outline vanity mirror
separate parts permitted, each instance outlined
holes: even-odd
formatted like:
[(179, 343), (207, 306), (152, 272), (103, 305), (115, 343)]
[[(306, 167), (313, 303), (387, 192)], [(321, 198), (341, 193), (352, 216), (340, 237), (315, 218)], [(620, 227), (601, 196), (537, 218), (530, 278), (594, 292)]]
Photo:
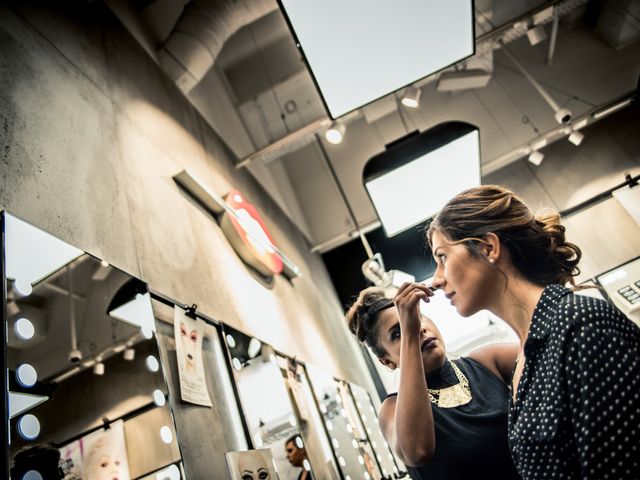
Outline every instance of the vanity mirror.
[(345, 383), (335, 379), (328, 373), (312, 365), (307, 365), (307, 369), (313, 390), (323, 418), (330, 441), (344, 479), (364, 479), (369, 480), (382, 478), (382, 473), (364, 428), (355, 409), (355, 404)]
[(126, 273), (4, 212), (3, 217), (3, 264), (6, 284), (4, 316), (5, 328), (9, 437), (6, 451), (17, 466), (13, 479), (49, 478), (33, 458), (26, 460), (27, 470), (18, 471), (21, 460), (34, 445), (57, 448), (61, 454), (60, 468), (71, 478), (107, 478), (134, 479), (147, 477), (177, 479), (183, 478), (180, 452), (176, 439), (173, 417), (167, 402), (167, 390), (154, 333), (154, 317), (146, 284)]
[(280, 479), (296, 479), (304, 470), (312, 471), (310, 459), (299, 455), (287, 455), (287, 444), (292, 443), (296, 448), (296, 452), (305, 448), (305, 439), (310, 426), (306, 418), (302, 418), (287, 382), (286, 366), (282, 366), (283, 357), (278, 358), (272, 347), (227, 325), (223, 325), (223, 333), (234, 374), (239, 398), (252, 446), (256, 449), (270, 448)]

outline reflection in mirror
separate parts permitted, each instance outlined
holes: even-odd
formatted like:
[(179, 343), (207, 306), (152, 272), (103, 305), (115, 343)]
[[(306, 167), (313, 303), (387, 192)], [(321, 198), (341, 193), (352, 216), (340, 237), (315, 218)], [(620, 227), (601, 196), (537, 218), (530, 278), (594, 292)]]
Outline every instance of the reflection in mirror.
[(284, 479), (295, 478), (304, 471), (311, 472), (311, 465), (309, 461), (305, 462), (299, 446), (287, 453), (287, 444), (303, 443), (309, 426), (306, 419), (302, 420), (285, 382), (286, 372), (282, 370), (272, 347), (231, 327), (224, 325), (225, 342), (233, 367), (240, 401), (253, 446), (257, 449), (270, 448), (280, 477)]
[(404, 467), (395, 456), (383, 436), (379, 428), (378, 417), (376, 410), (369, 394), (363, 387), (351, 383), (349, 386), (352, 393), (359, 416), (368, 435), (372, 447), (381, 469), (384, 478), (392, 478), (401, 471), (404, 471)]
[(336, 460), (334, 456), (323, 426), (323, 420), (319, 412), (303, 365), (290, 358), (278, 357), (286, 373), (287, 387), (300, 418), (300, 424), (309, 425), (309, 428), (302, 430), (304, 445), (309, 461), (313, 467), (316, 477), (320, 479), (340, 479)]
[(99, 478), (92, 471), (109, 471), (109, 478), (138, 478), (159, 470), (166, 470), (180, 463), (180, 452), (176, 441), (174, 422), (166, 401), (167, 389), (158, 359), (158, 348), (153, 334), (154, 320), (149, 293), (143, 282), (111, 266), (12, 216), (5, 214), (5, 237), (7, 357), (9, 384), (10, 454), (16, 466), (12, 478), (23, 478), (22, 463), (35, 446), (59, 449), (68, 478)]
[(331, 375), (312, 365), (307, 365), (307, 369), (314, 393), (324, 420), (327, 432), (344, 478), (359, 479), (363, 478), (368, 480), (381, 478), (381, 473), (367, 437), (357, 416), (352, 398), (348, 390), (342, 387), (342, 383), (334, 379)]

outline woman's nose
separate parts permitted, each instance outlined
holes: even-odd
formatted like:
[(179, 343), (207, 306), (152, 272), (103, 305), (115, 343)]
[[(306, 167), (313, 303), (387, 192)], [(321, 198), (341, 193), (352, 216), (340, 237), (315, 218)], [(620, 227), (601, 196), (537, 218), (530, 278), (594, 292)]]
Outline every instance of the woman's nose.
[(445, 283), (444, 277), (440, 271), (440, 269), (437, 269), (432, 280), (431, 286), (436, 289), (442, 289)]

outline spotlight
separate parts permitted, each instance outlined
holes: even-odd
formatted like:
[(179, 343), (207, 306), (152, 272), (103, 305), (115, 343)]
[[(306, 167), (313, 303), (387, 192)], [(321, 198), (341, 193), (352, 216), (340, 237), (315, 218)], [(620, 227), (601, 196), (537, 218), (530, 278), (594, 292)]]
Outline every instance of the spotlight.
[(105, 370), (105, 366), (103, 362), (99, 362), (93, 365), (93, 373), (96, 375), (100, 375), (98, 376), (104, 375)]
[(336, 122), (335, 121), (325, 133), (325, 138), (329, 143), (334, 144), (338, 144), (342, 143), (344, 135), (346, 131), (346, 128), (344, 124)]
[(584, 134), (578, 131), (573, 131), (569, 134), (568, 139), (569, 141), (576, 146), (579, 146), (584, 139)]
[(571, 111), (565, 108), (561, 108), (555, 111), (555, 118), (558, 123), (562, 125), (567, 124), (571, 121), (572, 117), (572, 115)]
[(124, 360), (129, 361), (133, 361), (135, 357), (135, 349), (134, 349), (130, 347), (124, 350), (123, 355)]
[(531, 46), (535, 46), (543, 41), (547, 38), (546, 31), (542, 25), (538, 25), (527, 30), (527, 36)]
[(408, 86), (405, 90), (404, 94), (400, 102), (405, 106), (411, 108), (416, 108), (419, 106), (419, 102), (421, 94), (421, 90), (419, 88), (412, 86)]
[(528, 159), (531, 163), (537, 166), (539, 166), (542, 162), (544, 158), (544, 154), (537, 150), (535, 150), (529, 155)]

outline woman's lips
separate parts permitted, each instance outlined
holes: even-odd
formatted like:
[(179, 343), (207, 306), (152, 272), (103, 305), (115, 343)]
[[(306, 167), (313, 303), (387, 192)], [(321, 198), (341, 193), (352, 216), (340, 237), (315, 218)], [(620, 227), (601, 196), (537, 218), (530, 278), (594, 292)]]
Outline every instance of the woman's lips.
[(424, 340), (421, 346), (421, 350), (424, 351), (424, 350), (434, 348), (436, 345), (436, 338), (434, 337), (428, 337), (428, 338)]

